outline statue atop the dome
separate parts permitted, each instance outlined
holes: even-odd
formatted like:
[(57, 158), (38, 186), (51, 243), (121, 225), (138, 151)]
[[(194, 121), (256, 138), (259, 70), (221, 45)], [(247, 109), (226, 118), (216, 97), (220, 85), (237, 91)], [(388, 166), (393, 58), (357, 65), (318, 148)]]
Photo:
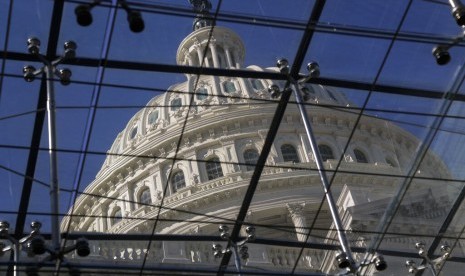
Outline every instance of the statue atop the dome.
[(204, 27), (212, 26), (213, 25), (212, 18), (209, 12), (212, 7), (211, 2), (208, 0), (189, 0), (190, 4), (192, 4), (194, 8), (194, 9), (197, 13), (196, 19), (194, 21), (193, 25), (193, 29), (194, 31)]
[(189, 0), (190, 4), (191, 4), (194, 6), (194, 10), (198, 12), (199, 13), (208, 13), (212, 6), (209, 0)]

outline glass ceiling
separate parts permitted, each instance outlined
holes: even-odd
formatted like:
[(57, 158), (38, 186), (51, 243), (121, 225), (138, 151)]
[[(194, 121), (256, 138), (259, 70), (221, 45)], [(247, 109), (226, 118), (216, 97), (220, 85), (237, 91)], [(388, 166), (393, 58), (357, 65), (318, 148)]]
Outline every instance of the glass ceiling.
[[(431, 260), (441, 255), (440, 246), (447, 243), (452, 249), (451, 256), (443, 267), (444, 275), (460, 275), (465, 265), (464, 220), (465, 174), (464, 79), (465, 47), (463, 30), (452, 17), (450, 3), (445, 0), (393, 0), (389, 1), (341, 0), (211, 0), (211, 15), (216, 26), (229, 28), (239, 35), (245, 45), (244, 69), (226, 69), (176, 65), (178, 45), (191, 33), (196, 14), (188, 0), (162, 0), (102, 1), (91, 10), (93, 23), (86, 27), (78, 25), (74, 11), (78, 5), (93, 3), (85, 0), (46, 0), (36, 1), (4, 0), (0, 3), (0, 191), (4, 198), (0, 202), (0, 219), (10, 223), (9, 235), (17, 240), (30, 233), (29, 224), (37, 220), (43, 224), (41, 232), (48, 240), (52, 234), (50, 200), (49, 128), (46, 109), (47, 93), (46, 78), (40, 75), (32, 82), (25, 82), (21, 69), (28, 64), (40, 69), (44, 64), (28, 52), (27, 39), (35, 36), (41, 41), (40, 51), (49, 62), (62, 55), (65, 41), (73, 40), (77, 43), (76, 57), (62, 62), (58, 67), (72, 70), (71, 85), (63, 86), (55, 75), (56, 129), (59, 189), (59, 215), (61, 221), (100, 171), (115, 140), (138, 111), (144, 109), (151, 99), (168, 91), (173, 84), (185, 82), (188, 75), (252, 79), (258, 78), (271, 82), (285, 83), (288, 77), (276, 71), (254, 71), (245, 68), (250, 65), (266, 68), (275, 67), (278, 58), (285, 57), (289, 62), (291, 79), (307, 73), (308, 61), (319, 62), (320, 77), (310, 79), (308, 83), (330, 87), (344, 94), (351, 105), (322, 104), (316, 108), (321, 112), (343, 114), (356, 122), (327, 173), (331, 185), (352, 177), (365, 177), (367, 172), (344, 161), (350, 147), (365, 135), (364, 122), (372, 120), (384, 125), (383, 143), (396, 145), (396, 137), (390, 137), (392, 126), (407, 130), (419, 145), (398, 171), (377, 169), (368, 173), (374, 189), (379, 185), (385, 185), (385, 199), (378, 199), (380, 208), (377, 214), (353, 207), (353, 219), (370, 225), (369, 230), (353, 227), (344, 230), (359, 261), (374, 252), (383, 254), (391, 271), (408, 272), (404, 265), (406, 259), (414, 259), (419, 266), (424, 260), (418, 256), (415, 242), (424, 242)], [(103, 273), (110, 269), (125, 274), (235, 274), (234, 258), (223, 257), (206, 265), (198, 265), (194, 262), (177, 266), (160, 262), (159, 253), (147, 254), (161, 249), (168, 243), (192, 242), (192, 235), (198, 236), (199, 248), (211, 248), (212, 242), (227, 244), (217, 235), (205, 232), (186, 235), (162, 234), (158, 231), (165, 220), (153, 217), (145, 220), (147, 233), (120, 234), (88, 232), (79, 233), (62, 231), (63, 244), (82, 236), (110, 258), (109, 250), (115, 240), (128, 241), (132, 262), (117, 262), (123, 253), (113, 262), (98, 262), (95, 256), (68, 258), (82, 274)], [(280, 260), (279, 252), (289, 252), (303, 263), (311, 250), (321, 257), (341, 249), (336, 234), (330, 237), (324, 229), (335, 229), (321, 183), (316, 182), (312, 197), (320, 199), (307, 204), (307, 242), (295, 242), (296, 229), (290, 220), (274, 206), (268, 208), (281, 218), (257, 218), (257, 241), (249, 243), (250, 254), (266, 254)], [(198, 213), (194, 210), (178, 210), (195, 225), (202, 221), (212, 223), (211, 230), (224, 223), (234, 228), (252, 219), (242, 216), (257, 199), (253, 193), (263, 188), (259, 178), (267, 178), (268, 163), (255, 165), (246, 184), (236, 194), (242, 203), (232, 215)], [(273, 142), (276, 132), (285, 131), (291, 109), (297, 106), (296, 100), (283, 98), (255, 103), (265, 106), (262, 135)], [(245, 274), (262, 275), (319, 275), (324, 259), (309, 261), (315, 269), (303, 272), (292, 265), (278, 265), (280, 270), (273, 270), (269, 264), (257, 262), (255, 266), (243, 267)], [(410, 218), (417, 226), (426, 223), (423, 216), (402, 211), (409, 206), (414, 209), (418, 200), (434, 207), (436, 224), (421, 233), (405, 226)], [(1, 259), (2, 271), (23, 270), (42, 258), (21, 257), (16, 268), (12, 255), (6, 253)], [(123, 1), (132, 9), (140, 11), (145, 24), (144, 30), (138, 34), (130, 30)], [(438, 45), (450, 45), (450, 62), (438, 66), (431, 50)], [(319, 173), (314, 166), (303, 167), (298, 164), (275, 164), (274, 169), (302, 171), (302, 175)], [(449, 173), (433, 177), (423, 171), (436, 171), (426, 155), (433, 152)], [(405, 241), (405, 246), (393, 249), (390, 243), (396, 239)], [(356, 233), (365, 233), (365, 241), (352, 240)], [(374, 271), (363, 267), (357, 273), (370, 276)], [(56, 268), (46, 261), (42, 271), (51, 271)], [(258, 154), (268, 156), (266, 141)], [(448, 202), (434, 206), (436, 196)], [(186, 120), (185, 129), (196, 128), (195, 124)], [(420, 192), (427, 185), (434, 196)], [(65, 262), (58, 266), (64, 273), (68, 271)], [(166, 206), (157, 209), (172, 208), (166, 200)]]

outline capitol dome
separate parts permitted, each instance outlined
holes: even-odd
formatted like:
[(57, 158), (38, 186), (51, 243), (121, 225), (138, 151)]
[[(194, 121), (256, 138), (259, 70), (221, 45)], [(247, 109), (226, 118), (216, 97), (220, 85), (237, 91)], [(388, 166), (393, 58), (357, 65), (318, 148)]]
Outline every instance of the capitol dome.
[[(219, 224), (233, 225), (262, 148), (279, 99), (271, 97), (267, 87), (276, 83), (282, 90), (285, 83), (273, 80), (186, 74), (187, 81), (171, 86), (165, 93), (150, 100), (147, 105), (135, 114), (115, 139), (100, 170), (62, 222), (62, 229), (77, 232), (143, 234), (194, 235), (191, 241), (154, 241), (155, 252), (148, 257), (151, 261), (165, 264), (200, 265), (207, 267), (219, 261), (212, 256), (211, 242), (194, 241), (196, 235), (218, 235)], [(305, 84), (305, 108), (312, 124), (326, 172), (331, 183), (331, 191), (336, 199), (344, 225), (348, 232), (351, 246), (363, 246), (368, 232), (373, 230), (399, 183), (397, 176), (403, 175), (420, 143), (414, 135), (392, 123), (372, 116), (360, 117), (348, 107), (358, 108), (339, 89), (315, 84)], [(324, 194), (315, 162), (295, 99), (291, 97), (256, 190), (244, 225), (255, 226), (257, 238), (332, 245), (336, 244), (334, 226), (326, 204), (320, 204)], [(232, 29), (216, 26), (213, 30), (200, 26), (182, 41), (177, 52), (176, 60), (178, 65), (279, 72), (277, 68), (244, 65), (245, 47), (240, 37)], [(417, 172), (424, 177), (414, 183), (419, 192), (402, 206), (402, 220), (398, 216), (392, 223), (396, 227), (426, 234), (437, 222), (433, 210), (420, 199), (431, 196), (437, 210), (450, 204), (447, 191), (434, 188), (429, 179), (443, 178), (449, 174), (443, 162), (430, 151), (424, 157), (423, 167)], [(249, 256), (243, 267), (261, 267), (283, 272), (294, 264), (300, 248), (263, 244), (258, 241), (249, 244)], [(134, 261), (146, 251), (146, 242), (102, 241), (102, 245), (96, 245), (91, 259), (122, 263)], [(297, 266), (297, 271), (334, 273), (338, 270), (334, 262), (335, 250), (319, 250), (307, 248)], [(388, 248), (405, 247), (407, 241), (395, 238), (386, 241)], [(420, 208), (426, 218), (420, 222), (414, 218), (412, 206)], [(357, 124), (357, 133), (351, 130)]]

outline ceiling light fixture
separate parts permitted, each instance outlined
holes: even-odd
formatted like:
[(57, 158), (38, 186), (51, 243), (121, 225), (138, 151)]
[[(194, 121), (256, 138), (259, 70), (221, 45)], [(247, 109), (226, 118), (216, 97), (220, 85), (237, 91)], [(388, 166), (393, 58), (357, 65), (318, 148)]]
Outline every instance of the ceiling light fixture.
[[(125, 10), (127, 14), (127, 18), (129, 25), (130, 30), (135, 33), (139, 33), (143, 31), (145, 27), (144, 21), (140, 12), (132, 9), (128, 5), (125, 0), (117, 0), (117, 6), (119, 6)], [(79, 5), (75, 8), (75, 12), (77, 23), (81, 26), (87, 26), (91, 25), (93, 21), (93, 17), (91, 11), (95, 6), (99, 5), (102, 0), (95, 0), (90, 4), (83, 4)]]

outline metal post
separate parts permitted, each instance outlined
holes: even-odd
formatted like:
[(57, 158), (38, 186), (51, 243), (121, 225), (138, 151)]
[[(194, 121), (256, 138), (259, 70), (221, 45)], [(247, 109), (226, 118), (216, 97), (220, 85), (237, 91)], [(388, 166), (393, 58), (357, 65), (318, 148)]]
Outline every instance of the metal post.
[(233, 252), (235, 260), (235, 265), (238, 272), (238, 275), (241, 276), (242, 276), (241, 269), (241, 263), (237, 250), (237, 245), (234, 243), (232, 243)]
[(58, 179), (57, 164), (56, 141), (56, 132), (55, 109), (55, 101), (53, 77), (54, 71), (54, 66), (48, 62), (45, 65), (44, 69), (47, 81), (47, 107), (48, 125), (50, 168), (50, 189), (51, 211), (51, 231), (52, 245), (55, 251), (60, 249), (59, 222), (59, 192)]
[(13, 244), (14, 248), (13, 249), (14, 252), (13, 253), (14, 262), (13, 269), (13, 276), (17, 276), (17, 264), (19, 260), (19, 253), (20, 247), (19, 242), (15, 241)]
[(348, 243), (340, 217), (334, 199), (330, 190), (330, 187), (319, 151), (317, 143), (313, 133), (309, 119), (304, 106), (298, 81), (292, 80), (293, 84), (295, 88), (294, 92), (296, 100), (297, 105), (299, 109), (305, 129), (315, 160), (318, 172), (325, 194), (326, 199), (328, 203), (332, 218), (335, 226), (342, 251), (346, 254), (351, 264), (350, 270), (354, 269), (353, 264), (355, 264), (350, 247)]

